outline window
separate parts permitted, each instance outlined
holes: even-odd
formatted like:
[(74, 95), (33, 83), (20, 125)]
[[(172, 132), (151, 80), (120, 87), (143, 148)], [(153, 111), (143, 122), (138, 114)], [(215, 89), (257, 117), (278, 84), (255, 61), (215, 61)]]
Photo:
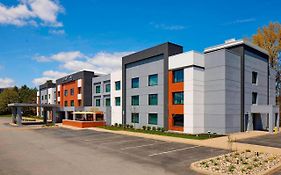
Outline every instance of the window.
[(176, 126), (183, 127), (184, 123), (184, 115), (182, 114), (174, 114), (173, 117), (173, 125)]
[(78, 87), (78, 94), (81, 94), (81, 87)]
[(98, 85), (96, 87), (96, 93), (101, 93), (101, 87), (102, 86)]
[(139, 96), (137, 95), (133, 96), (131, 98), (131, 105), (134, 106), (138, 106), (139, 104)]
[(41, 99), (44, 100), (44, 96), (42, 96)]
[(52, 95), (48, 94), (50, 100), (51, 97), (51, 96)]
[(82, 106), (82, 101), (80, 100), (78, 100), (78, 106)]
[(68, 102), (66, 100), (64, 103), (65, 108), (66, 107), (68, 106)]
[(153, 86), (158, 85), (158, 74), (153, 74), (155, 75), (149, 75), (148, 86)]
[(182, 92), (174, 92), (173, 95), (173, 104), (178, 105), (184, 104), (184, 93)]
[(47, 95), (45, 95), (45, 100), (47, 100)]
[(148, 116), (148, 124), (155, 125), (159, 124), (158, 123), (158, 114), (156, 113), (149, 113)]
[(173, 71), (173, 81), (174, 83), (183, 82), (184, 80), (184, 73), (183, 69), (179, 69), (181, 70), (177, 70)]
[(134, 123), (139, 123), (139, 113), (132, 113), (131, 116), (131, 122)]
[(252, 104), (257, 104), (257, 96), (258, 96), (257, 92), (252, 92)]
[(70, 89), (70, 93), (72, 97), (74, 94), (74, 89), (72, 89), (74, 88)]
[(110, 98), (106, 98), (105, 101), (106, 106), (110, 106)]
[(131, 88), (139, 88), (139, 78), (138, 77), (136, 78), (132, 78), (131, 83)]
[(60, 97), (60, 90), (58, 93), (58, 97)]
[(116, 81), (115, 84), (115, 89), (116, 91), (121, 89), (121, 82), (120, 81)]
[(149, 94), (149, 100), (148, 101), (149, 105), (158, 105), (158, 94)]
[(121, 98), (119, 97), (115, 97), (115, 106), (120, 106), (121, 100)]
[(257, 72), (252, 72), (252, 84), (257, 84)]
[(110, 84), (106, 84), (105, 86), (105, 90), (106, 92), (110, 92)]
[(95, 100), (96, 106), (100, 106), (100, 99), (97, 99)]
[(71, 100), (71, 106), (74, 106), (74, 100)]
[(68, 94), (68, 90), (65, 90), (64, 92), (64, 96), (67, 96)]

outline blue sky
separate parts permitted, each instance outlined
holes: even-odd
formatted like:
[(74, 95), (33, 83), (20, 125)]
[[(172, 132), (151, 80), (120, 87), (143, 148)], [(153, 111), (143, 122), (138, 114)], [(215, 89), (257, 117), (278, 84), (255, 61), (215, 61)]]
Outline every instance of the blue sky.
[(182, 45), (185, 51), (192, 50), (202, 51), (206, 47), (222, 43), (225, 39), (251, 37), (259, 27), (266, 25), (271, 21), (281, 21), (281, 15), (280, 11), (281, 1), (277, 0), (258, 1), (251, 0), (245, 1), (239, 0), (228, 2), (221, 0), (206, 1), (200, 0), (196, 1), (180, 0), (176, 1), (164, 0), (143, 0), (139, 1), (123, 0), (118, 1), (114, 0), (37, 0), (0, 0), (0, 87), (16, 85), (20, 86), (24, 84), (34, 87), (48, 79), (55, 79), (68, 73), (83, 69), (91, 69), (106, 73), (120, 69), (121, 56), (169, 41)]

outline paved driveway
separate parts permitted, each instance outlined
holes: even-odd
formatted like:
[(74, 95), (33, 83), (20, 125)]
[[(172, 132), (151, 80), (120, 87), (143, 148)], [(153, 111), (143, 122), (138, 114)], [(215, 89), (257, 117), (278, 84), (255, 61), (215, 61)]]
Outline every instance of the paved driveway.
[(267, 146), (272, 147), (281, 148), (281, 133), (277, 134), (275, 134), (263, 136), (258, 137), (254, 138), (247, 139), (243, 140), (240, 140), (237, 142), (246, 143), (258, 145)]
[(190, 163), (202, 159), (226, 153), (224, 150), (209, 148), (199, 146), (153, 140), (130, 136), (120, 135), (89, 130), (73, 130), (62, 128), (44, 128), (40, 129), (22, 128), (24, 129), (10, 127), (3, 124), (3, 119), (0, 119), (0, 136), (1, 140), (0, 145), (0, 174), (6, 175), (21, 174), (66, 174), (70, 175), (79, 174), (136, 174), (142, 174), (140, 175), (151, 174), (157, 175), (164, 174), (186, 174), (191, 175), (196, 173), (189, 169)]

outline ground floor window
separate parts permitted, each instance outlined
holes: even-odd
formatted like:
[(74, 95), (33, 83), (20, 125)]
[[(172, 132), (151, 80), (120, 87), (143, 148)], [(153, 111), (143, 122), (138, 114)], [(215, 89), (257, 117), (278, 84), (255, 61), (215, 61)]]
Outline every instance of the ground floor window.
[(105, 101), (106, 106), (110, 106), (110, 98), (106, 98)]
[(148, 116), (148, 124), (155, 125), (159, 124), (158, 123), (158, 114), (156, 113), (149, 113)]
[(132, 113), (131, 116), (131, 122), (134, 123), (139, 123), (139, 113)]
[(176, 126), (183, 127), (184, 125), (184, 115), (182, 114), (174, 114), (173, 117), (173, 125)]
[(100, 99), (96, 99), (95, 102), (96, 102), (96, 106), (98, 106), (99, 108), (100, 104)]
[(74, 106), (74, 100), (71, 100), (71, 106)]

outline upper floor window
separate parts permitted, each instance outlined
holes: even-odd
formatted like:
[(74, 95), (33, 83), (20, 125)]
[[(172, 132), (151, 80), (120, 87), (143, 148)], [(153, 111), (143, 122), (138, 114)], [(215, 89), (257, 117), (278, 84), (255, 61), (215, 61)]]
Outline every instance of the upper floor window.
[(68, 101), (65, 101), (64, 104), (65, 107), (69, 106), (68, 105)]
[(120, 81), (116, 81), (115, 84), (115, 90), (117, 91), (121, 89), (121, 82)]
[(177, 105), (184, 104), (184, 92), (174, 92), (173, 95), (173, 104)]
[(257, 84), (257, 77), (258, 79), (257, 75), (258, 76), (257, 72), (252, 72), (252, 84)]
[(60, 91), (58, 91), (58, 97), (60, 97)]
[(258, 96), (257, 92), (252, 92), (252, 104), (257, 104), (257, 100)]
[(81, 87), (78, 87), (78, 94), (81, 94)]
[(148, 83), (149, 86), (153, 86), (158, 85), (158, 74), (152, 74), (154, 75), (149, 75), (149, 76), (148, 80), (149, 78)]
[(97, 85), (95, 89), (96, 93), (101, 93), (101, 86), (99, 85)]
[(44, 100), (44, 96), (42, 96), (41, 99)]
[(174, 70), (173, 73), (173, 81), (174, 83), (183, 82), (184, 80), (184, 73), (183, 69), (179, 69), (181, 70)]
[(47, 100), (47, 95), (45, 95), (45, 100)]
[(115, 97), (115, 106), (120, 106), (121, 102), (121, 98), (119, 97)]
[(51, 97), (51, 96), (52, 95), (48, 94), (50, 100)]
[(131, 99), (131, 105), (134, 106), (138, 106), (139, 104), (139, 95), (134, 95), (136, 96), (132, 96)]
[(74, 89), (72, 89), (74, 88), (70, 89), (70, 93), (72, 97), (74, 94)]
[(158, 105), (158, 94), (149, 94), (149, 100), (148, 101), (149, 105)]
[(131, 88), (139, 88), (139, 79), (137, 76), (136, 78), (132, 78), (131, 83)]
[(106, 84), (105, 87), (105, 92), (110, 92), (110, 84)]
[(96, 106), (99, 106), (97, 107), (101, 106), (100, 101), (100, 100), (101, 99), (97, 99), (95, 100)]
[(67, 96), (68, 94), (68, 90), (65, 90), (64, 92), (64, 96)]
[(74, 106), (74, 100), (71, 100), (71, 106)]
[(110, 98), (106, 98), (105, 100), (105, 104), (106, 106), (110, 106)]

